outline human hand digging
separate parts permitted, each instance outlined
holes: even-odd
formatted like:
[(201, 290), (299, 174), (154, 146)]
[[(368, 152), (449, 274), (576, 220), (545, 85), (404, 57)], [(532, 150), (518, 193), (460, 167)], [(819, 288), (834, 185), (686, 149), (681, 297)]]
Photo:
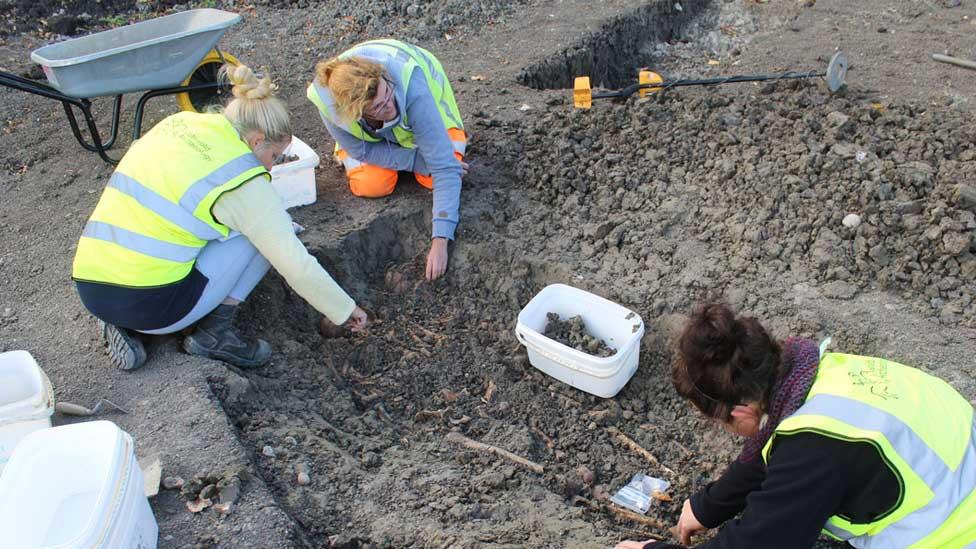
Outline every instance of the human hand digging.
[(681, 514), (679, 518), (678, 524), (671, 529), (672, 534), (684, 545), (689, 545), (691, 542), (691, 536), (705, 531), (708, 529), (701, 524), (695, 516), (690, 504), (690, 500), (686, 499), (683, 503)]
[(446, 272), (448, 260), (448, 242), (446, 238), (436, 237), (432, 239), (430, 251), (427, 257), (425, 276), (428, 281), (436, 280)]
[(368, 320), (367, 313), (357, 306), (351, 314), (347, 321), (343, 325), (343, 327), (354, 333), (362, 331), (367, 326)]
[(462, 170), (462, 177), (465, 177), (468, 173), (470, 169), (470, 165), (464, 161), (460, 161), (460, 163)]

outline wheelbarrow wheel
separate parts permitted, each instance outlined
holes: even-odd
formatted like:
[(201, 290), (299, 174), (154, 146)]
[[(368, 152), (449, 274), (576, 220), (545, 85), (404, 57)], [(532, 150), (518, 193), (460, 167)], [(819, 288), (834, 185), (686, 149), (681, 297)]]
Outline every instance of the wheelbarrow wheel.
[[(229, 53), (212, 50), (201, 61), (193, 71), (180, 85), (185, 86), (218, 82), (219, 76), (219, 71), (223, 64), (240, 65), (239, 61)], [(204, 112), (210, 107), (223, 104), (223, 98), (230, 92), (229, 88), (222, 87), (214, 89), (206, 89), (184, 92), (176, 95), (176, 99), (180, 108), (185, 111)]]

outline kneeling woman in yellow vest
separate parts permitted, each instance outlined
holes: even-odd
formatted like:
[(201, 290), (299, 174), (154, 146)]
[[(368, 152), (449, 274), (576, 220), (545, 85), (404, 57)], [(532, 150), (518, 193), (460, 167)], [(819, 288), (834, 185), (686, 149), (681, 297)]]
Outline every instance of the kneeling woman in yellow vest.
[[(701, 307), (690, 319), (678, 343), (678, 359), (672, 369), (672, 381), (678, 393), (727, 430), (747, 438), (740, 456), (720, 477), (686, 500), (676, 529), (681, 542), (688, 545), (692, 534), (726, 523), (716, 537), (698, 547), (740, 549), (812, 547), (820, 533), (865, 548), (905, 548), (956, 549), (976, 547), (976, 447), (972, 405), (947, 383), (922, 371), (879, 358), (822, 352), (813, 341), (794, 337), (777, 343), (755, 318), (737, 317), (724, 305)], [(667, 548), (679, 545), (637, 541), (618, 544), (620, 549)]]
[(172, 334), (196, 323), (196, 330), (184, 339), (183, 348), (190, 353), (221, 360), (243, 367), (263, 366), (272, 356), (268, 342), (246, 338), (231, 325), (238, 304), (245, 299), (272, 264), (298, 294), (331, 320), (357, 331), (366, 325), (366, 315), (304, 248), (278, 195), (271, 186), (269, 170), (292, 140), (291, 125), (284, 104), (274, 96), (274, 87), (269, 78), (258, 79), (248, 67), (226, 67), (235, 97), (222, 113), (205, 114), (184, 112), (166, 118), (130, 147), (110, 179), (80, 238), (72, 272), (81, 300), (92, 314), (104, 322), (104, 334), (113, 363), (124, 370), (139, 368), (147, 358), (139, 334)]
[(448, 241), (453, 240), (459, 219), (461, 179), (469, 167), (464, 161), (467, 139), (451, 86), (439, 61), (429, 52), (417, 46), (394, 40), (376, 40), (357, 45), (333, 59), (318, 64), (314, 81), (307, 90), (308, 99), (317, 107), (328, 130), (336, 142), (336, 156), (344, 165), (352, 193), (364, 197), (379, 197), (391, 194), (396, 186), (399, 171), (414, 172), (418, 183), (433, 191), (432, 241), (426, 267), (426, 279), (436, 279), (446, 271), (448, 259)]

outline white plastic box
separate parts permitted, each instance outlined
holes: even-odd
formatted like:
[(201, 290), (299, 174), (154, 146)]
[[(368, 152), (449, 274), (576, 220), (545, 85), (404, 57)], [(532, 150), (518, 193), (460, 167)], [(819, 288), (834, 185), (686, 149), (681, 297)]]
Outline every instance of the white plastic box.
[(11, 351), (0, 354), (0, 473), (1, 475), (15, 447), (22, 438), (34, 431), (50, 427), (54, 404), (53, 390), (49, 380), (28, 351)]
[(0, 546), (22, 549), (47, 548), (68, 549), (96, 548), (103, 549), (153, 549), (157, 546), (158, 527), (145, 495), (143, 477), (134, 454), (132, 438), (112, 422), (95, 421), (39, 430), (25, 437), (17, 447), (4, 474), (0, 478)]
[[(526, 348), (530, 362), (534, 367), (555, 378), (576, 388), (604, 398), (610, 398), (617, 394), (637, 370), (641, 339), (644, 333), (644, 325), (640, 316), (626, 308), (594, 294), (563, 284), (554, 284), (546, 287), (523, 308), (518, 317), (515, 335)], [(617, 352), (609, 357), (597, 357), (562, 344), (543, 335), (550, 312), (558, 314), (563, 320), (580, 314), (590, 335), (602, 339)]]
[(292, 142), (285, 151), (285, 155), (298, 155), (298, 160), (274, 166), (271, 171), (272, 179), (272, 184), (281, 197), (287, 208), (311, 204), (316, 201), (315, 168), (319, 165), (320, 159), (316, 152), (304, 142), (297, 137), (293, 137)]

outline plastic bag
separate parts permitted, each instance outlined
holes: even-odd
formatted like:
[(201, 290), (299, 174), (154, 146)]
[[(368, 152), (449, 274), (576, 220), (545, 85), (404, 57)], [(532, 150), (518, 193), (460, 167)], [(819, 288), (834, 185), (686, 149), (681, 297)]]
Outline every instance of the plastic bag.
[(611, 499), (611, 502), (641, 514), (645, 514), (649, 508), (653, 497), (654, 492), (665, 492), (670, 486), (670, 482), (658, 478), (645, 475), (641, 473), (637, 473), (628, 484), (616, 492)]

